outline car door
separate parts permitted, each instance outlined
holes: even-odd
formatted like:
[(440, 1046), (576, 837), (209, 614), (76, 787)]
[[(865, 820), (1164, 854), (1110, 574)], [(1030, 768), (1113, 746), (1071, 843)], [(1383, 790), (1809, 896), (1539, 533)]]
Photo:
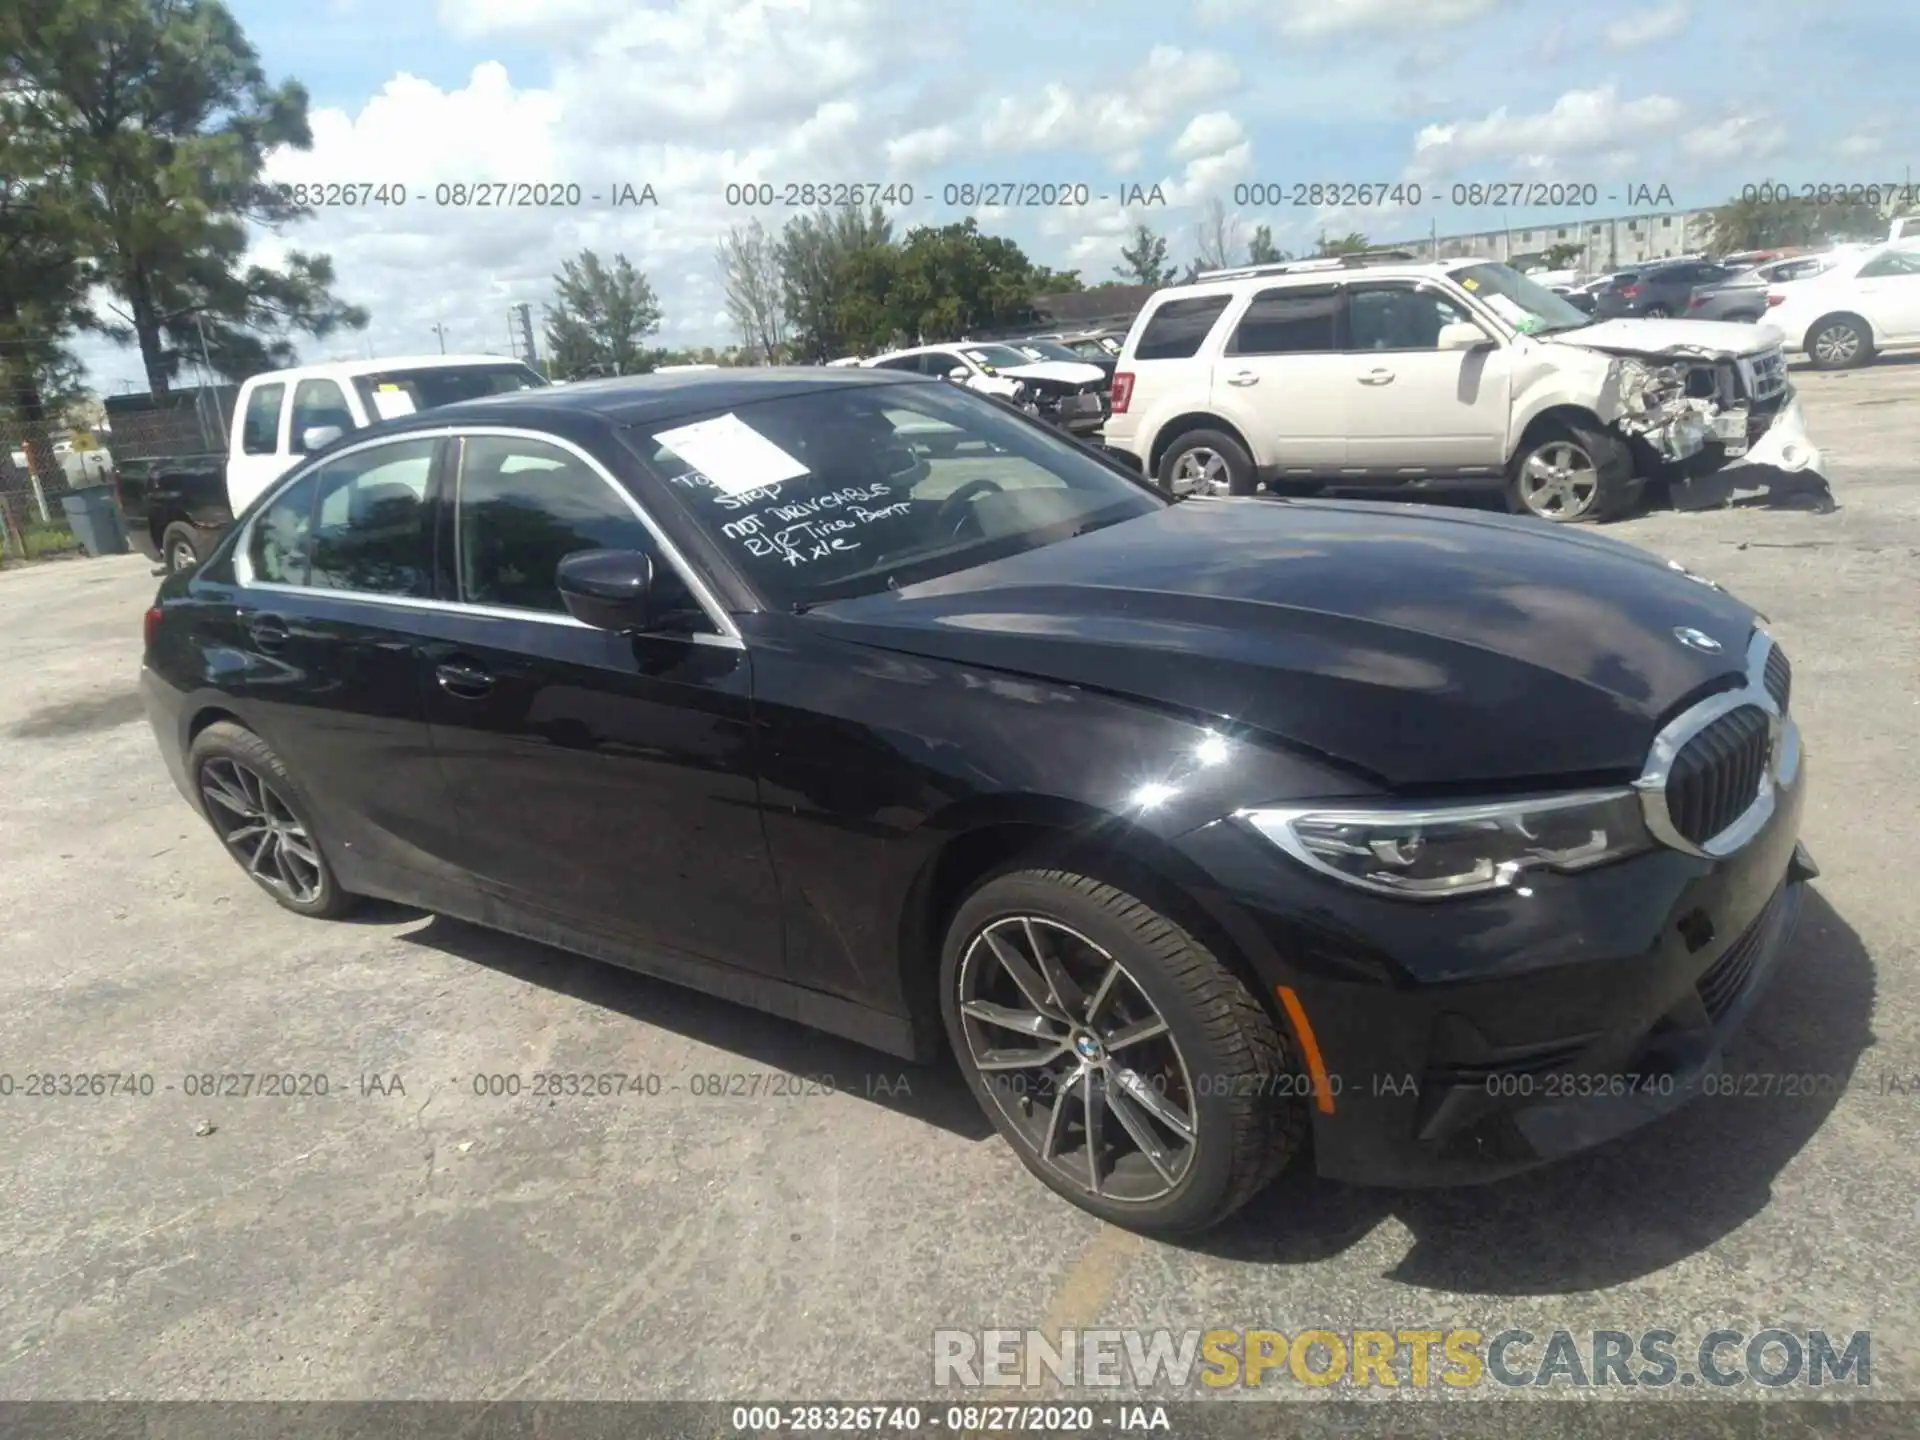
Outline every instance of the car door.
[(240, 421), (230, 442), (226, 479), (230, 509), (237, 515), (287, 469), (282, 444), (288, 386), (283, 382), (250, 381), (239, 401)]
[(348, 847), (343, 879), (365, 866), (436, 875), (453, 834), (445, 790), (431, 757), (426, 726), (426, 670), (416, 623), (432, 591), (433, 539), (425, 499), (441, 442), (429, 436), (372, 441), (308, 469), (271, 497), (253, 518), (237, 546), (233, 668), (227, 685), (250, 723), (284, 760), (317, 809), (324, 830)]
[(1409, 281), (1377, 281), (1347, 285), (1340, 363), (1344, 373), (1347, 422), (1346, 467), (1350, 472), (1389, 479), (1436, 475), (1497, 473), (1503, 468), (1511, 407), (1510, 351), (1496, 343), (1477, 350), (1441, 349), (1441, 331), (1448, 325), (1478, 325), (1466, 308), (1434, 288)]
[[(451, 465), (452, 512), (442, 531), (444, 608), (427, 645), (430, 737), (461, 820), (460, 864), (478, 884), (522, 912), (608, 943), (778, 975), (784, 972), (781, 907), (758, 808), (749, 658), (724, 618), (693, 600), (682, 565), (609, 470), (581, 447), (553, 435), (476, 429), (461, 436)], [(594, 548), (640, 550), (652, 555), (661, 585), (684, 591), (689, 623), (665, 633), (629, 637), (589, 627), (568, 615), (554, 582), (558, 562), (569, 553)]]
[(1860, 267), (1855, 286), (1863, 309), (1875, 327), (1880, 343), (1901, 343), (1920, 339), (1920, 249), (1912, 250), (1887, 250)]
[(1231, 421), (1254, 447), (1256, 464), (1283, 475), (1321, 475), (1339, 471), (1348, 457), (1347, 425), (1353, 397), (1336, 337), (1342, 298), (1338, 285), (1273, 287), (1253, 293), (1237, 317), (1211, 370), (1210, 409)]

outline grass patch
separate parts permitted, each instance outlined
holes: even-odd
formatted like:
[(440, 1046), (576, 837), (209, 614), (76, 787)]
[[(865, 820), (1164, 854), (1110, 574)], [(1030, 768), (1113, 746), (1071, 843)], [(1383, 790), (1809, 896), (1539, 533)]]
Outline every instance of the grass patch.
[[(0, 560), (12, 560), (22, 558), (30, 561), (78, 551), (81, 547), (73, 532), (63, 524), (38, 522), (17, 530), (17, 543), (10, 542), (0, 549)], [(20, 553), (20, 546), (24, 546), (24, 558)]]

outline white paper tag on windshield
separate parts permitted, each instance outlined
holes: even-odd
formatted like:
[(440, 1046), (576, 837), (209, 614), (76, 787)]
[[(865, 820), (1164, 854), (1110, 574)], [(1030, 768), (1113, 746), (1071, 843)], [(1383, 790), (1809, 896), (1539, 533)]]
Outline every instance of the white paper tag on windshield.
[(397, 418), (415, 413), (416, 408), (410, 394), (404, 390), (396, 388), (377, 388), (372, 393), (375, 410), (381, 419)]
[(674, 452), (707, 477), (717, 489), (735, 496), (810, 474), (807, 467), (731, 413), (715, 418), (653, 435), (654, 440)]

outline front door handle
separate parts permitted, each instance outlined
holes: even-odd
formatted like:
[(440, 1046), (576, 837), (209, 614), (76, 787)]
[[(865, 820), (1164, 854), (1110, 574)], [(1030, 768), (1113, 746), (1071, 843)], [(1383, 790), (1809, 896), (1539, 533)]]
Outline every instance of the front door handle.
[(1249, 370), (1242, 370), (1227, 377), (1227, 384), (1241, 387), (1250, 386), (1258, 383), (1259, 375)]
[(283, 647), (290, 638), (290, 629), (282, 617), (270, 615), (256, 615), (248, 622), (247, 629), (255, 644), (263, 651), (274, 651)]
[(1395, 372), (1383, 367), (1374, 369), (1358, 377), (1360, 383), (1375, 386), (1391, 383), (1395, 378)]
[(494, 687), (494, 676), (479, 666), (470, 662), (450, 661), (437, 665), (435, 674), (438, 684), (450, 694), (463, 698), (482, 698)]

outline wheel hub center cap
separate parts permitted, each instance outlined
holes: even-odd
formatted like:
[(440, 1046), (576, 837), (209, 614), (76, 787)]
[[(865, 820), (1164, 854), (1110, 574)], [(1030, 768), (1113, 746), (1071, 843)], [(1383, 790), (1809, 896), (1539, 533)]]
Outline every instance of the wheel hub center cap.
[(1106, 1049), (1098, 1037), (1089, 1032), (1082, 1032), (1076, 1036), (1073, 1043), (1075, 1051), (1086, 1061), (1091, 1064), (1101, 1064), (1106, 1060)]

